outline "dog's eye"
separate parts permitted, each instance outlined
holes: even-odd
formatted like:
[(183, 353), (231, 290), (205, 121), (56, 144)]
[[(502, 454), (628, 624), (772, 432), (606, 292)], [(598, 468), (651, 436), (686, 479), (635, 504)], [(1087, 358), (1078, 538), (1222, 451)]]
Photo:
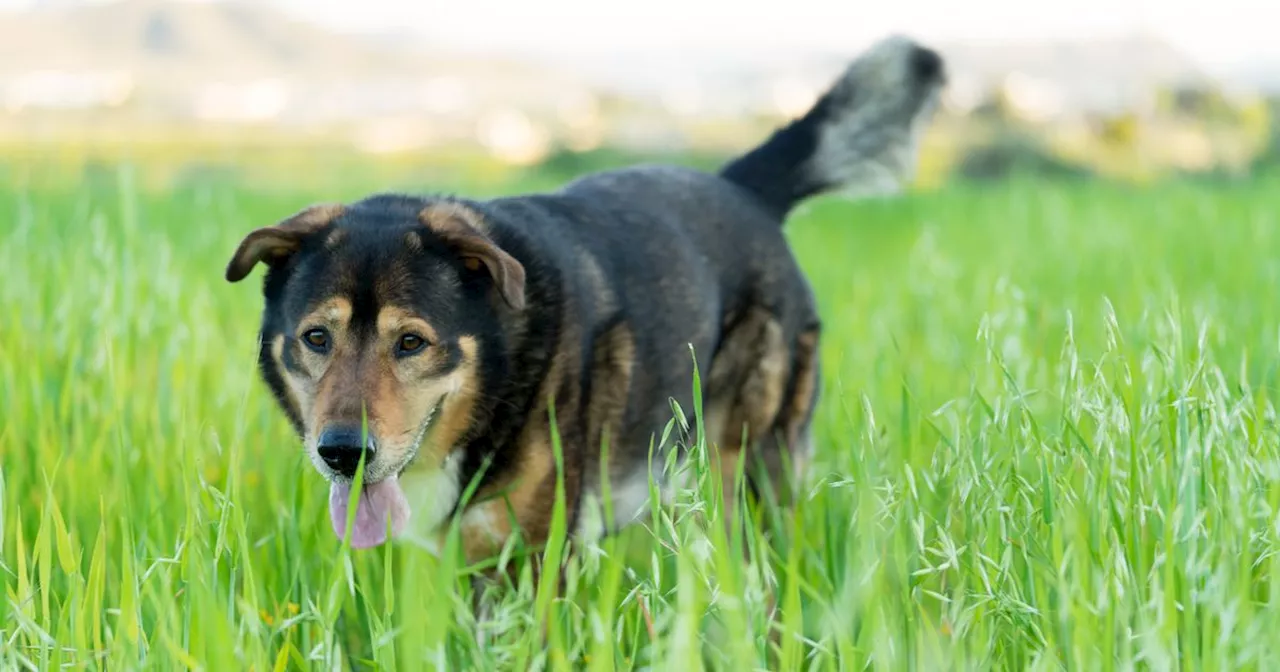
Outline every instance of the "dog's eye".
[(328, 331), (320, 328), (312, 329), (305, 332), (302, 339), (305, 344), (312, 350), (322, 354), (328, 351), (330, 341)]
[(397, 347), (398, 354), (403, 355), (412, 355), (422, 350), (426, 345), (426, 340), (415, 334), (404, 334), (399, 341)]

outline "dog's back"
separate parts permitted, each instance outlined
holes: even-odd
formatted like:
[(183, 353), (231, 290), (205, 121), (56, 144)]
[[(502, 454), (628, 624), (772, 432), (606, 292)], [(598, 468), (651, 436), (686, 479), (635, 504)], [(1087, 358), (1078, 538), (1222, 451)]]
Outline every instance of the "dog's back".
[[(745, 432), (770, 478), (781, 482), (782, 461), (803, 462), (808, 452), (808, 425), (817, 392), (817, 345), (819, 321), (813, 296), (782, 234), (783, 221), (798, 203), (816, 194), (842, 188), (876, 192), (891, 191), (912, 168), (916, 136), (934, 104), (942, 77), (940, 57), (904, 39), (885, 41), (856, 61), (807, 114), (713, 174), (674, 166), (641, 166), (587, 175), (553, 194), (500, 199), (477, 205), (489, 219), (531, 248), (521, 261), (532, 268), (531, 286), (540, 268), (553, 276), (563, 318), (597, 357), (627, 359), (617, 371), (588, 370), (582, 377), (590, 394), (604, 396), (602, 387), (619, 390), (613, 457), (614, 523), (622, 524), (646, 498), (648, 441), (671, 417), (667, 398), (690, 410), (693, 361), (686, 353), (691, 346), (702, 371), (707, 436), (725, 454), (736, 454)], [(598, 454), (589, 447), (595, 436), (581, 459), (584, 500), (598, 495)], [(584, 530), (599, 524), (588, 514), (579, 527)], [(584, 406), (609, 402), (583, 400)]]
[(712, 274), (719, 297), (705, 297), (718, 303), (719, 313), (734, 313), (742, 300), (769, 301), (769, 295), (787, 296), (790, 302), (808, 295), (780, 229), (794, 206), (814, 195), (839, 189), (876, 194), (895, 190), (914, 167), (916, 139), (934, 107), (943, 75), (941, 59), (933, 52), (900, 37), (884, 41), (852, 64), (808, 113), (714, 174), (675, 166), (649, 165), (591, 174), (567, 185), (554, 197), (561, 212), (575, 212), (592, 221), (546, 232), (586, 247), (602, 258), (616, 257), (619, 264), (642, 257), (660, 258), (668, 284), (682, 278), (695, 286), (706, 286), (704, 273)]

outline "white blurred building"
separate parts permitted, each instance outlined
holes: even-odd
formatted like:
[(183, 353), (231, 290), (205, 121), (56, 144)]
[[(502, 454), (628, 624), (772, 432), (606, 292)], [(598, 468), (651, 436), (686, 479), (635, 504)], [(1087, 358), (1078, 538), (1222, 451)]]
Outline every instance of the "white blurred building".
[(6, 109), (13, 113), (31, 110), (70, 110), (120, 106), (127, 102), (135, 89), (135, 82), (129, 73), (120, 71), (74, 71), (49, 69), (31, 71), (14, 75), (0, 81), (0, 99)]

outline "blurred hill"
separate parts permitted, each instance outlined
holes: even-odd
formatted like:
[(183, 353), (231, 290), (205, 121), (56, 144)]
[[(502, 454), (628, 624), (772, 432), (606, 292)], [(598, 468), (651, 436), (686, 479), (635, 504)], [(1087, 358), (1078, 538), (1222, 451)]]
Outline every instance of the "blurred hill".
[(54, 135), (91, 111), (94, 125), (128, 126), (133, 123), (215, 126), (221, 124), (272, 126), (274, 132), (332, 135), (335, 125), (343, 125), (341, 135), (374, 151), (410, 148), (436, 142), (475, 140), (478, 132), (489, 137), (490, 144), (517, 154), (547, 144), (532, 117), (575, 119), (590, 102), (587, 89), (572, 74), (508, 59), (452, 55), (409, 45), (407, 41), (335, 33), (277, 11), (267, 3), (236, 0), (221, 2), (174, 2), (163, 0), (123, 0), (109, 3), (66, 3), (33, 11), (0, 14), (0, 103), (24, 130)]
[[(371, 36), (339, 33), (309, 23), (259, 0), (82, 2), (56, 0), (32, 11), (0, 13), (0, 142), (57, 141), (114, 142), (172, 134), (277, 143), (292, 139), (343, 144), (364, 152), (391, 153), (460, 146), (477, 147), (506, 163), (523, 164), (606, 147), (654, 153), (726, 151), (808, 106), (860, 47), (841, 53), (718, 53), (622, 54), (555, 61), (456, 53), (434, 48), (405, 28)], [(1074, 42), (941, 44), (951, 74), (944, 109), (923, 165), (947, 169), (957, 166), (1047, 165), (1090, 163), (1096, 155), (1145, 175), (1165, 165), (1206, 170), (1222, 162), (1218, 146), (1228, 145), (1231, 166), (1246, 164), (1267, 132), (1269, 116), (1243, 115), (1251, 126), (1243, 139), (1231, 129), (1239, 102), (1176, 47), (1152, 35), (1136, 34)], [(1280, 83), (1274, 68), (1258, 67), (1248, 81)], [(966, 162), (963, 155), (978, 151), (982, 160)], [(1030, 151), (1056, 156), (1016, 158)]]
[(1280, 95), (1280, 61), (1268, 62), (1264, 61), (1235, 69), (1230, 75), (1229, 81), (1239, 86), (1264, 92), (1270, 95)]
[(148, 83), (175, 85), (216, 78), (272, 76), (321, 79), (350, 77), (421, 76), (436, 68), (492, 70), (498, 68), (527, 76), (547, 69), (526, 67), (517, 61), (454, 55), (412, 47), (405, 35), (365, 36), (337, 33), (273, 8), (270, 3), (251, 0), (204, 1), (142, 0), (117, 0), (113, 2), (79, 2), (64, 0), (36, 10), (0, 12), (0, 73), (9, 74), (45, 69), (89, 70), (124, 69)]
[(112, 3), (73, 4), (41, 10), (0, 15), (0, 71), (9, 74), (41, 69), (95, 70), (126, 69), (140, 79), (173, 85), (185, 80), (252, 75), (328, 76), (342, 72), (357, 73), (363, 70), (406, 67), (405, 59), (293, 19), (259, 3), (224, 2), (212, 3), (177, 3), (160, 0), (128, 0)]
[(1024, 81), (1040, 82), (1054, 89), (1063, 106), (1088, 111), (1119, 111), (1130, 108), (1155, 87), (1201, 87), (1213, 81), (1192, 59), (1173, 45), (1153, 35), (1134, 34), (1123, 36), (1097, 38), (1087, 41), (1014, 44), (967, 43), (941, 46), (954, 75), (951, 88), (953, 95), (975, 99), (1006, 82), (1011, 75)]
[[(649, 97), (697, 112), (692, 89), (711, 90), (700, 106), (741, 113), (786, 111), (776, 88), (817, 89), (842, 68), (852, 53), (771, 55), (768, 60), (744, 54), (674, 54), (669, 58), (631, 57), (551, 64), (454, 55), (430, 49), (404, 30), (366, 37), (332, 32), (278, 11), (266, 3), (237, 0), (218, 2), (178, 2), (155, 0), (79, 3), (65, 1), (45, 10), (0, 14), (0, 76), (11, 78), (35, 72), (115, 73), (127, 76), (135, 89), (148, 93), (190, 90), (212, 82), (246, 82), (269, 79), (306, 83), (416, 81), (443, 73), (469, 77), (468, 89), (485, 88), (485, 80), (500, 80), (513, 104), (533, 103), (522, 91), (539, 86), (552, 92), (577, 80), (590, 81), (592, 87), (641, 98)], [(1073, 43), (971, 44), (940, 45), (949, 60), (954, 93), (960, 98), (979, 98), (1013, 73), (1025, 79), (1051, 82), (1066, 106), (1086, 108), (1124, 107), (1135, 93), (1157, 86), (1203, 82), (1207, 79), (1190, 59), (1168, 44), (1148, 34)], [(370, 112), (379, 112), (376, 94), (369, 99)]]

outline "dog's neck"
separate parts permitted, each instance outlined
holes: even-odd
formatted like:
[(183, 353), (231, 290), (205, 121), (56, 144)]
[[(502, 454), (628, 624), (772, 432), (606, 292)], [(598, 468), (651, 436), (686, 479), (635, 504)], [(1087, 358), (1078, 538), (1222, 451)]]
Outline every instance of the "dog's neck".
[(483, 353), (482, 375), (487, 377), (481, 386), (486, 393), (479, 399), (472, 420), (472, 426), (461, 445), (463, 456), (459, 478), (464, 491), (477, 478), (476, 495), (480, 497), (505, 482), (518, 457), (519, 440), (526, 421), (539, 403), (544, 379), (550, 367), (564, 318), (561, 312), (563, 301), (562, 278), (556, 271), (539, 265), (538, 255), (530, 250), (527, 242), (511, 231), (503, 231), (502, 221), (486, 217), (506, 251), (526, 266), (526, 292), (530, 299), (525, 303), (541, 307), (536, 311), (524, 310), (499, 320), (502, 332), (499, 349)]
[(439, 467), (410, 469), (400, 476), (400, 482), (411, 511), (409, 523), (400, 538), (404, 541), (423, 548), (434, 554), (440, 554), (441, 530), (447, 526), (450, 518), (465, 487), (460, 477), (463, 458), (462, 451), (454, 449), (449, 453)]

